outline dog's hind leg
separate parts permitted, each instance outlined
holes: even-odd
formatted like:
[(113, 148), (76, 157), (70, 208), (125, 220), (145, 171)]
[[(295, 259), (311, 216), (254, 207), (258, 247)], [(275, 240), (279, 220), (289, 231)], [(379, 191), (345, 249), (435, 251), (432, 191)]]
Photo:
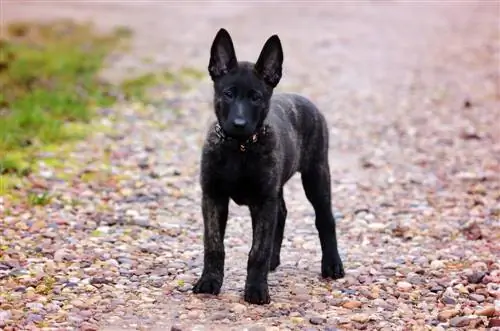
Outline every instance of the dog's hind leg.
[(287, 211), (283, 195), (283, 191), (279, 193), (280, 199), (278, 207), (277, 223), (275, 231), (275, 236), (272, 255), (270, 267), (270, 270), (273, 271), (280, 265), (280, 252), (283, 238), (284, 234), (285, 223), (287, 215)]
[(319, 160), (315, 160), (309, 164), (309, 167), (302, 172), (301, 177), (306, 196), (311, 203), (315, 211), (315, 223), (319, 236), (322, 252), (322, 264), (321, 269), (322, 277), (336, 279), (341, 278), (345, 275), (342, 262), (338, 252), (336, 236), (335, 220), (331, 208), (331, 194), (329, 164), (326, 158), (327, 152), (325, 152), (323, 157)]

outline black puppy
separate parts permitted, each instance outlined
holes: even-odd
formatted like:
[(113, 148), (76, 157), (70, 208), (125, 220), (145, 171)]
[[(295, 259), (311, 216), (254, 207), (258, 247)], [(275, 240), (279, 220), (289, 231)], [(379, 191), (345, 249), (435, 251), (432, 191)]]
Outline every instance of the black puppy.
[(330, 172), (328, 158), (328, 129), (324, 117), (313, 104), (304, 97), (294, 94), (272, 94), (282, 75), (283, 52), (280, 40), (276, 34), (267, 39), (256, 63), (238, 62), (230, 35), (225, 29), (220, 29), (213, 42), (208, 70), (214, 84), (214, 106), (217, 119), (210, 128), (202, 152), (201, 163), (202, 211), (204, 222), (204, 267), (202, 275), (193, 288), (193, 293), (204, 293), (219, 294), (223, 281), (225, 253), (223, 243), (228, 214), (229, 198), (239, 205), (249, 205), (252, 221), (253, 239), (248, 261), (244, 300), (254, 304), (265, 304), (270, 302), (267, 279), (269, 270), (274, 271), (280, 263), (280, 253), (287, 211), (283, 195), (283, 186), (296, 172), (300, 172), (306, 196), (314, 208), (322, 251), (322, 276), (336, 279), (344, 277), (343, 265), (337, 249), (335, 222), (331, 208)]

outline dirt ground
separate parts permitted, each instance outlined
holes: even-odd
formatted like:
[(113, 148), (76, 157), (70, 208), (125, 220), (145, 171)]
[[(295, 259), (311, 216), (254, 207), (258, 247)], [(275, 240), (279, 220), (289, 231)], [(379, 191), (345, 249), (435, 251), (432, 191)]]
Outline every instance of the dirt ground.
[[(31, 330), (43, 325), (56, 330), (293, 330), (404, 330), (485, 329), (500, 324), (500, 124), (500, 28), (500, 3), (493, 1), (358, 1), (354, 2), (320, 1), (302, 2), (214, 1), (194, 2), (148, 1), (2, 1), (2, 20), (69, 18), (94, 22), (104, 29), (123, 24), (134, 30), (134, 48), (125, 56), (114, 59), (105, 74), (112, 79), (137, 71), (189, 67), (206, 73), (204, 79), (193, 82), (190, 91), (165, 90), (163, 105), (154, 108), (133, 104), (119, 106), (103, 113), (116, 115), (117, 121), (101, 120), (123, 134), (119, 135), (97, 134), (78, 145), (71, 158), (85, 164), (85, 170), (101, 169), (104, 150), (111, 155), (110, 177), (87, 182), (64, 182), (49, 170), (37, 175), (64, 198), (40, 210), (19, 210), (1, 222), (5, 243), (19, 253), (10, 255), (9, 263), (0, 260), (2, 274), (24, 274), (37, 269), (57, 276), (53, 294), (32, 296), (9, 281), (10, 277), (0, 277), (0, 290), (13, 293), (16, 303), (0, 302), (0, 324)], [(268, 36), (278, 33), (284, 46), (284, 77), (278, 89), (298, 92), (313, 100), (325, 114), (330, 126), (332, 189), (340, 249), (346, 270), (346, 278), (328, 283), (320, 278), (320, 248), (312, 211), (296, 175), (284, 189), (288, 215), (280, 267), (270, 277), (271, 305), (251, 306), (242, 301), (246, 261), (251, 241), (251, 225), (247, 209), (231, 204), (226, 240), (226, 264), (224, 283), (220, 297), (194, 296), (190, 290), (202, 270), (202, 225), (198, 179), (200, 149), (208, 121), (212, 119), (210, 82), (206, 72), (211, 42), (220, 26), (231, 32), (239, 59), (255, 60)], [(46, 224), (33, 232), (17, 225), (35, 220)], [(47, 253), (42, 258), (29, 256), (36, 247)], [(66, 206), (64, 200), (79, 199), (79, 206)], [(91, 236), (97, 230), (106, 235)]]

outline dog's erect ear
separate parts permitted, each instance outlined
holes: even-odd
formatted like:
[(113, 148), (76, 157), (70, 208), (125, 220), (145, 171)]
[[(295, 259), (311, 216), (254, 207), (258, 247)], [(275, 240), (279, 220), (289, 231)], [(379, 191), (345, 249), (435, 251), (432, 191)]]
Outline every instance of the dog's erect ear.
[(212, 80), (214, 80), (221, 77), (231, 70), (237, 66), (237, 61), (235, 52), (232, 40), (228, 32), (223, 28), (221, 28), (216, 35), (212, 44), (211, 48), (211, 52), (208, 70)]
[(276, 87), (280, 80), (282, 75), (283, 52), (280, 40), (277, 35), (272, 35), (265, 43), (257, 61), (255, 65), (255, 69), (257, 73), (266, 83), (274, 88)]

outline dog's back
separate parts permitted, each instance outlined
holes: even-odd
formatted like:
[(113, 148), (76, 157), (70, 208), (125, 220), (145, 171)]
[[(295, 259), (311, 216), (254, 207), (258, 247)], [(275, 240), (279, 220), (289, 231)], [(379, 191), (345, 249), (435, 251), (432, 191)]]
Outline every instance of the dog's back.
[(284, 157), (288, 159), (294, 159), (292, 172), (302, 172), (308, 169), (311, 162), (316, 162), (323, 161), (323, 159), (328, 152), (328, 130), (324, 116), (310, 100), (298, 94), (292, 93), (277, 93), (272, 96), (269, 114), (267, 120), (268, 124), (278, 133), (281, 139), (281, 145), (283, 149)]

